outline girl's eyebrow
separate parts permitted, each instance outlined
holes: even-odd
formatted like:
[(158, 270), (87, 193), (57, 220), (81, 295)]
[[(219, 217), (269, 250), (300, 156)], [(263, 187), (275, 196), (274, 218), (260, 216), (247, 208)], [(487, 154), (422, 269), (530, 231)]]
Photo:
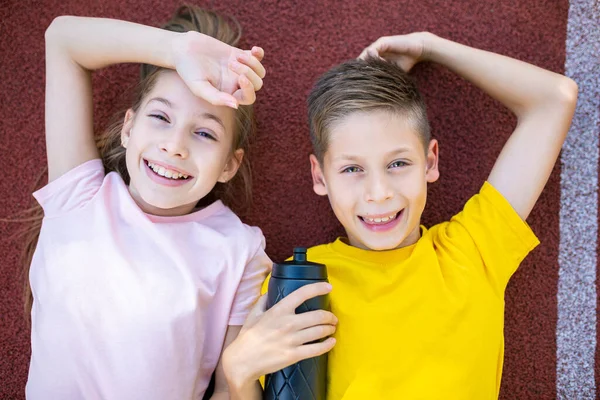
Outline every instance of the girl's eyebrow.
[[(196, 114), (200, 117), (204, 119), (209, 119), (214, 121), (218, 123), (225, 131), (226, 129), (225, 125), (221, 118), (214, 114), (207, 112)], [(165, 105), (170, 108), (175, 108), (172, 102), (167, 99), (160, 97), (156, 97), (149, 99), (147, 104), (148, 104), (153, 101), (157, 101), (164, 104)]]
[(157, 101), (162, 103), (170, 108), (174, 108), (172, 103), (168, 100), (164, 98), (160, 97), (155, 97), (151, 99), (150, 99), (147, 104), (148, 104), (153, 101)]
[(203, 112), (205, 113), (198, 114), (196, 114), (202, 118), (212, 120), (218, 123), (224, 129), (222, 130), (226, 130), (225, 124), (223, 122), (221, 118), (214, 114), (207, 112)]

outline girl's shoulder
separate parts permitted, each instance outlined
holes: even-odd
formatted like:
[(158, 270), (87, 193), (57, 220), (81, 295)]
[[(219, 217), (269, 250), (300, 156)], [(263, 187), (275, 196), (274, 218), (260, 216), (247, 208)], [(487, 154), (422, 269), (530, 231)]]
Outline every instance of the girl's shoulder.
[(33, 193), (34, 197), (43, 208), (45, 217), (51, 217), (64, 214), (75, 209), (82, 208), (94, 198), (102, 186), (105, 178), (105, 172), (103, 164), (100, 159), (94, 159), (83, 163), (48, 183), (43, 187)]

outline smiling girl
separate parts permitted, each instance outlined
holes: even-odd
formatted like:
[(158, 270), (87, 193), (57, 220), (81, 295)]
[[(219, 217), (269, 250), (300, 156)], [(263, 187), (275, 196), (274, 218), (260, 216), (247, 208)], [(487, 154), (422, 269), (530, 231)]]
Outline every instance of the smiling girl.
[[(117, 20), (59, 16), (46, 30), (46, 138), (48, 165), (48, 184), (33, 194), (45, 213), (29, 274), (32, 296), (32, 354), (26, 391), (28, 399), (201, 399), (216, 368), (216, 389), (213, 398), (227, 398), (227, 388), (219, 362), (223, 348), (236, 337), (271, 265), (264, 251), (264, 237), (258, 228), (246, 226), (222, 201), (227, 186), (238, 171), (247, 178), (246, 152), (252, 127), (252, 104), (265, 76), (260, 47), (245, 52), (235, 47), (240, 36), (239, 25), (211, 12), (191, 7), (181, 7), (164, 30)], [(91, 71), (124, 62), (143, 63), (142, 78), (134, 102), (118, 125), (96, 139), (93, 130)]]

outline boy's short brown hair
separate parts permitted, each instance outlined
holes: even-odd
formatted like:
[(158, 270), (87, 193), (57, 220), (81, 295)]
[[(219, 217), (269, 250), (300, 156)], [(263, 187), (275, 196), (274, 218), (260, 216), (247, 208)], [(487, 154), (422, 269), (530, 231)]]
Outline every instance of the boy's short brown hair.
[(332, 125), (350, 114), (357, 112), (387, 111), (402, 114), (413, 121), (426, 152), (430, 141), (430, 129), (427, 117), (425, 104), (414, 80), (397, 65), (378, 58), (370, 58), (365, 60), (351, 60), (334, 67), (320, 77), (313, 88), (307, 100), (310, 134), (315, 155), (321, 164), (328, 147), (329, 136)]

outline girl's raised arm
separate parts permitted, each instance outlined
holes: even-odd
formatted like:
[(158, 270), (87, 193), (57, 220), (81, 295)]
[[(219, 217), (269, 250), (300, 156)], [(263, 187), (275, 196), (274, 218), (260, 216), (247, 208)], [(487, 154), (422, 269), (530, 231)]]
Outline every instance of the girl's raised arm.
[(209, 36), (195, 32), (179, 33), (128, 22), (110, 19), (64, 16), (55, 19), (46, 31), (46, 88), (45, 123), (49, 181), (57, 178), (80, 164), (98, 157), (93, 131), (93, 111), (90, 71), (114, 64), (131, 62), (144, 63), (177, 70), (193, 93), (214, 104), (235, 107), (239, 104), (251, 104), (255, 99), (254, 91), (261, 89), (264, 69), (256, 56), (262, 49), (244, 52)]
[(46, 78), (45, 123), (49, 181), (53, 180), (86, 161), (99, 157), (94, 140), (91, 71), (116, 63), (131, 62), (145, 62), (169, 68), (173, 66), (170, 56), (170, 43), (174, 33), (159, 29), (116, 20), (63, 16), (55, 19), (46, 31)]

